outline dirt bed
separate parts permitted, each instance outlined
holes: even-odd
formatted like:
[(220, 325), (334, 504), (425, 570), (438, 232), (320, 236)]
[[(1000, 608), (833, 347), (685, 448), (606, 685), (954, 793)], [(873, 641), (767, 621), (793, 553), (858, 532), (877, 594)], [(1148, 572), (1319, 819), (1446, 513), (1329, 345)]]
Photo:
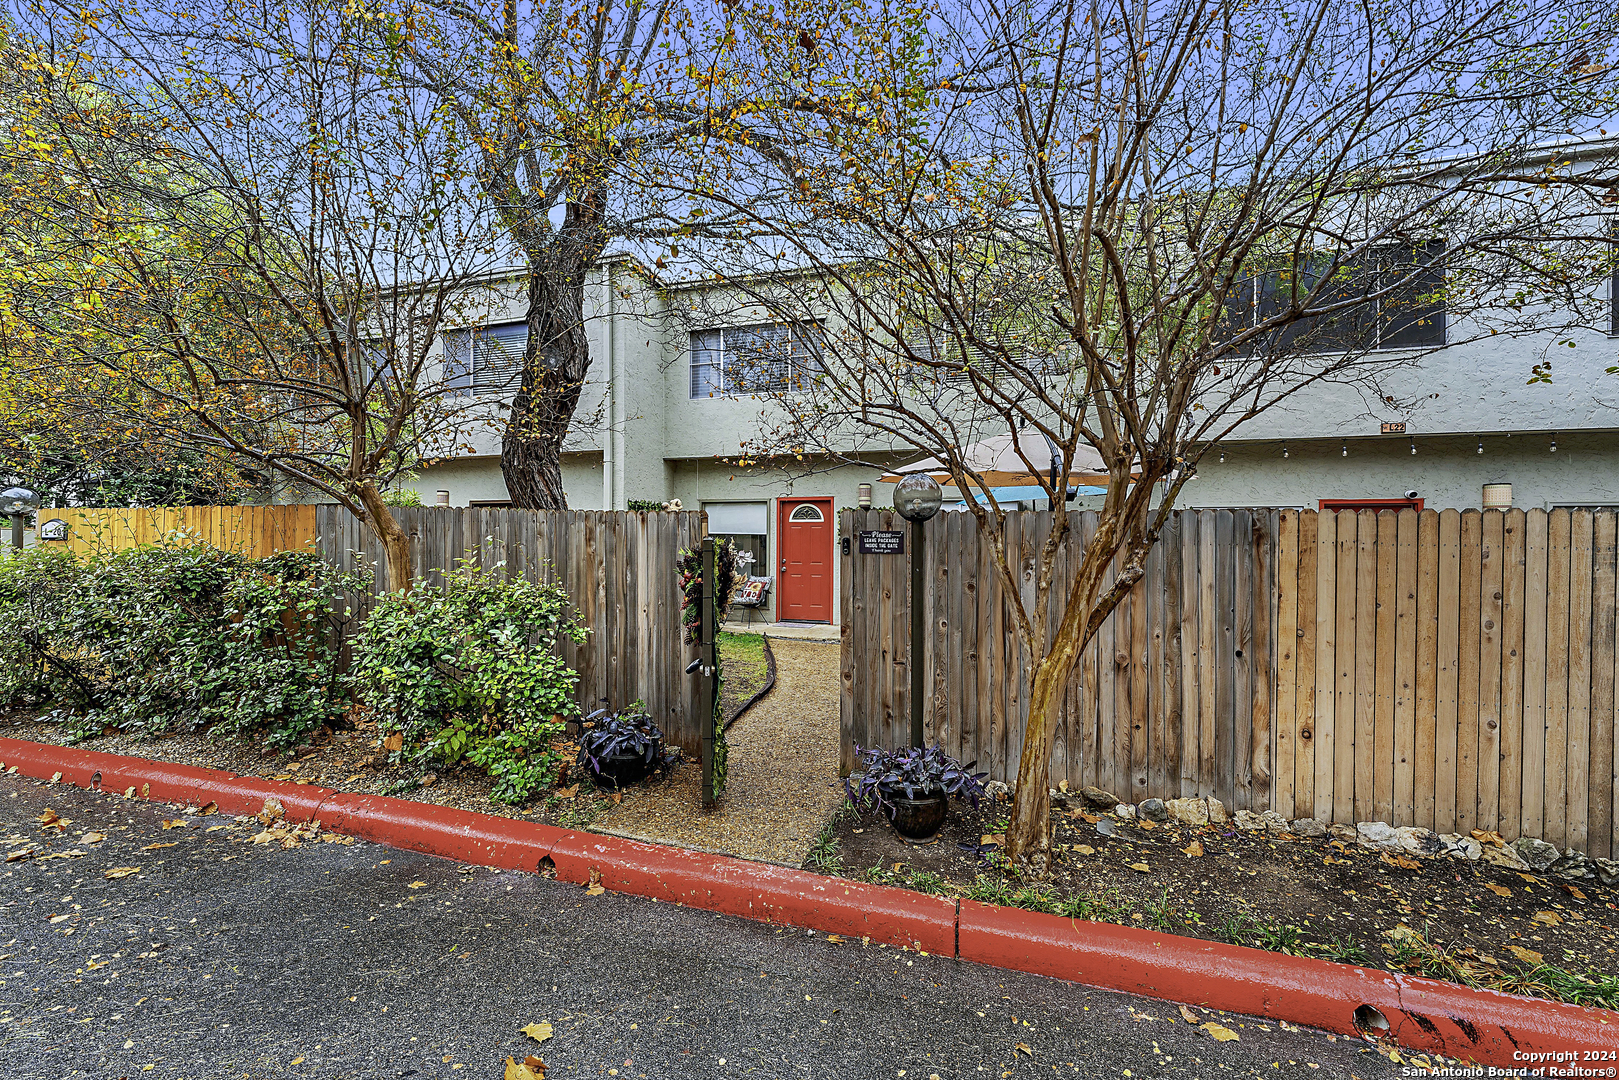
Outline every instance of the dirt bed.
[[(1613, 889), (1451, 857), (1415, 858), (1373, 851), (1357, 843), (1240, 831), (1233, 826), (1146, 822), (1077, 805), (1072, 806), (1054, 811), (1058, 860), (1050, 881), (1036, 885), (1002, 872), (997, 850), (1006, 824), (1007, 805), (985, 802), (978, 810), (953, 802), (944, 832), (924, 846), (905, 843), (881, 816), (846, 810), (828, 827), (804, 866), (845, 876), (1262, 948), (1619, 1008), (1619, 894)], [(1571, 972), (1597, 987), (1594, 992), (1564, 979)]]

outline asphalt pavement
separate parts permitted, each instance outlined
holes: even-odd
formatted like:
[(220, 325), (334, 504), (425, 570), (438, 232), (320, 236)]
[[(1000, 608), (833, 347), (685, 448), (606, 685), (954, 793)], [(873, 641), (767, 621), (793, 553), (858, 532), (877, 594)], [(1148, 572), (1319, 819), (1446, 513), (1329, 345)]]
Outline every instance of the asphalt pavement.
[[(252, 843), (261, 825), (9, 776), (0, 781), (0, 1021), (0, 1075), (11, 1080), (42, 1078), (403, 1078), (463, 1080), (503, 1077), (506, 1058), (538, 1054), (551, 1078), (996, 1078), (1034, 1076), (1159, 1078), (1304, 1077), (1365, 1080), (1401, 1075), (1401, 1067), (1358, 1040), (1199, 1010), (1189, 1024), (1174, 1005), (966, 963), (586, 889), (532, 875), (492, 871), (361, 842)], [(538, 1021), (551, 1024), (552, 1037), (539, 1044), (519, 1030)], [(41, 826), (48, 810), (69, 821), (64, 829)]]

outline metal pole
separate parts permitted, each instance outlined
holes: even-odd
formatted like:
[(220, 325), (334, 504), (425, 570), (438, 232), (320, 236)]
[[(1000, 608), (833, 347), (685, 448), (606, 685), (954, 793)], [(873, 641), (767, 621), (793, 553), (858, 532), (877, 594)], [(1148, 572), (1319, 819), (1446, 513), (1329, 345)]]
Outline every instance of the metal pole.
[(23, 548), (24, 530), (24, 515), (11, 515), (11, 544), (14, 549), (19, 549)]
[(701, 738), (702, 788), (701, 792), (702, 804), (705, 809), (713, 807), (718, 802), (714, 782), (715, 735), (713, 711), (714, 683), (716, 661), (715, 646), (716, 632), (714, 604), (716, 575), (716, 555), (714, 537), (705, 537), (700, 545), (701, 584), (699, 645), (702, 668), (702, 693), (700, 697), (704, 714), (699, 719)]
[(911, 613), (910, 699), (911, 709), (910, 726), (912, 747), (924, 746), (923, 706), (924, 604), (924, 520), (912, 520), (910, 603)]

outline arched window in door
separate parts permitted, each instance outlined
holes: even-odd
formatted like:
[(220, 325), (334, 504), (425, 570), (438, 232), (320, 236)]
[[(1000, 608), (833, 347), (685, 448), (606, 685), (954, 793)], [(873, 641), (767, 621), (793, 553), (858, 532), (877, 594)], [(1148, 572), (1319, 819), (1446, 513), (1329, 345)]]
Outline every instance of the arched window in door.
[(823, 521), (824, 517), (820, 508), (813, 504), (801, 504), (791, 512), (789, 520), (795, 522), (818, 522)]

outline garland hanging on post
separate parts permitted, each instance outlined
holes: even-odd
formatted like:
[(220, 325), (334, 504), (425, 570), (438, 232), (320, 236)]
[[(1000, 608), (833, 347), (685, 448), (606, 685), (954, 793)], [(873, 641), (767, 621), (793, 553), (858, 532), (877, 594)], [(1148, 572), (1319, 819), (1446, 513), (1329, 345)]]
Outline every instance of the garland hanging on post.
[[(702, 645), (702, 605), (703, 591), (701, 550), (681, 549), (677, 565), (684, 601), (682, 616), (686, 643)], [(711, 703), (714, 747), (713, 756), (713, 794), (716, 799), (725, 786), (728, 746), (725, 734), (722, 701), (723, 680), (717, 640), (713, 645), (714, 666)], [(715, 543), (714, 627), (722, 625), (736, 584), (735, 549), (731, 541), (723, 540)]]

